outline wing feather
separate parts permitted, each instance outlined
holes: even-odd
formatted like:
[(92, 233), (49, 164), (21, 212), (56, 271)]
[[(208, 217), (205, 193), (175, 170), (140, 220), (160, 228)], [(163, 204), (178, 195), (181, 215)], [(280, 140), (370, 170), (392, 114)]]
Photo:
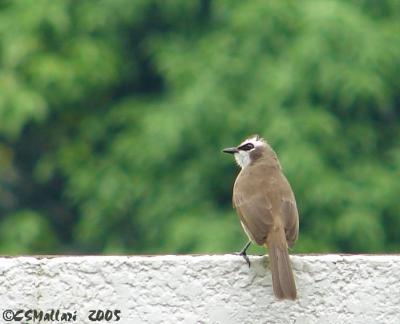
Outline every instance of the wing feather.
[(245, 230), (252, 240), (261, 245), (265, 243), (266, 237), (272, 224), (272, 206), (268, 198), (262, 195), (257, 195), (257, 194), (244, 197), (236, 192), (234, 192), (233, 198), (233, 202), (243, 226), (245, 227)]
[(294, 199), (286, 199), (282, 201), (281, 208), (281, 213), (284, 226), (285, 230), (286, 237), (289, 247), (292, 247), (297, 240), (299, 231), (299, 220), (297, 207)]

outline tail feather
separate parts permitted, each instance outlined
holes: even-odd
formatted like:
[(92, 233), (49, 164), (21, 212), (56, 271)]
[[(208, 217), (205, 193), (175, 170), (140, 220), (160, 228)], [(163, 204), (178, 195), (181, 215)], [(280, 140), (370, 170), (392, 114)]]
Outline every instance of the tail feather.
[(288, 299), (295, 300), (297, 296), (296, 286), (290, 262), (287, 246), (286, 239), (282, 230), (282, 233), (278, 232), (272, 233), (269, 236), (267, 240), (267, 246), (269, 250), (269, 256), (272, 275), (273, 288), (275, 296), (280, 299)]

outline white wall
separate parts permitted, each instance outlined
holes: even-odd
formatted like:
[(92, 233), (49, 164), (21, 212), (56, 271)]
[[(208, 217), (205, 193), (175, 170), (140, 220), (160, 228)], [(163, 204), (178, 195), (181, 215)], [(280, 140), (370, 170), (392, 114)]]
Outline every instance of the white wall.
[[(291, 256), (298, 288), (298, 301), (277, 301), (273, 295), (267, 257), (250, 257), (252, 264), (250, 269), (241, 257), (230, 255), (214, 255), (210, 256), (131, 256), (31, 257), (0, 258), (0, 323), (7, 323), (1, 318), (10, 316), (8, 309), (13, 311), (34, 309), (46, 311), (53, 309), (76, 312), (76, 323), (96, 323), (88, 319), (91, 310), (121, 310), (119, 324), (142, 323), (313, 323), (400, 323), (400, 255), (353, 256), (325, 255)], [(66, 323), (66, 321), (47, 321), (47, 323)], [(113, 313), (112, 324), (117, 317)]]

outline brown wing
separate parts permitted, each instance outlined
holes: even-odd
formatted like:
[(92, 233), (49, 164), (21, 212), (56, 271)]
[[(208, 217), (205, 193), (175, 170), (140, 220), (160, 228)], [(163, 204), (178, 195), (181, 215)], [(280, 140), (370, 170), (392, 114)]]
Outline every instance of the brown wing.
[(299, 220), (297, 208), (296, 203), (293, 196), (293, 199), (283, 199), (281, 206), (281, 212), (283, 224), (284, 224), (286, 237), (289, 247), (292, 247), (296, 241), (298, 237), (299, 227)]
[(257, 244), (262, 245), (265, 243), (267, 235), (272, 224), (271, 204), (267, 197), (247, 190), (247, 194), (245, 196), (236, 190), (234, 190), (233, 197), (233, 204), (236, 209), (242, 223), (252, 240), (254, 240)]

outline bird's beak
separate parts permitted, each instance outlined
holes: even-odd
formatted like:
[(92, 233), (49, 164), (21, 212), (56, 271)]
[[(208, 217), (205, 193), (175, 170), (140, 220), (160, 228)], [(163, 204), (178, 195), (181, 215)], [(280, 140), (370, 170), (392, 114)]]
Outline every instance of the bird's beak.
[(222, 151), (222, 152), (231, 154), (238, 153), (239, 151), (236, 147), (233, 147), (229, 148), (224, 148)]

